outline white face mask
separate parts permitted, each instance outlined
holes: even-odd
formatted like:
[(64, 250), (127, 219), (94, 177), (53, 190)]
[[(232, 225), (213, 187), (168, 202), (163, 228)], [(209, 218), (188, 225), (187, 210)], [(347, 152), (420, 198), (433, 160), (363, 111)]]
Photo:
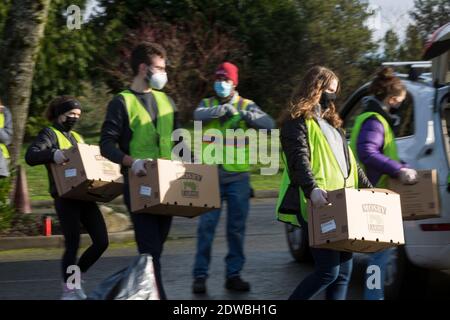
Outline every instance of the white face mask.
[(157, 90), (161, 90), (166, 84), (168, 80), (167, 75), (167, 73), (163, 72), (165, 73), (157, 73), (153, 74), (149, 73), (147, 77), (150, 87)]

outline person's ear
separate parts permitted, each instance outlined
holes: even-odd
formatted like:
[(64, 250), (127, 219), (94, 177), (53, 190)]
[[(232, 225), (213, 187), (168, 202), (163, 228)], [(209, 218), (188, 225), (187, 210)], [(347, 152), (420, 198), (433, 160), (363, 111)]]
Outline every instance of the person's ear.
[(396, 97), (391, 96), (388, 101), (389, 105), (391, 106), (395, 106), (397, 104), (395, 98)]
[(142, 76), (146, 76), (148, 71), (148, 67), (145, 63), (141, 63), (139, 66), (139, 75)]
[(61, 116), (60, 114), (57, 118), (57, 122), (59, 123), (63, 123), (66, 119), (66, 117), (63, 113)]

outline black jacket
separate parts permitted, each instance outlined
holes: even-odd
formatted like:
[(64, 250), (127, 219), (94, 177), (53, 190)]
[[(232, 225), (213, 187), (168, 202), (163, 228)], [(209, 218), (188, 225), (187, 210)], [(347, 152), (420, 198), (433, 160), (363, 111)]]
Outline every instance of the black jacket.
[[(310, 161), (310, 151), (308, 141), (308, 134), (305, 119), (301, 116), (300, 118), (288, 120), (282, 125), (280, 136), (282, 149), (286, 157), (290, 181), (291, 182), (279, 209), (280, 213), (298, 213), (300, 206), (300, 201), (298, 189), (300, 187), (309, 200), (312, 190), (318, 186), (312, 173)], [(363, 188), (372, 188), (372, 185), (361, 168), (358, 165), (358, 172), (359, 186)], [(339, 130), (342, 136), (344, 143), (344, 151), (347, 162), (347, 166), (350, 171), (349, 158), (349, 148), (343, 131)]]
[[(53, 157), (54, 152), (59, 149), (59, 146), (56, 134), (50, 128), (46, 127), (40, 131), (38, 135), (32, 142), (29, 146), (26, 152), (25, 156), (25, 160), (28, 165), (32, 166), (41, 165), (45, 165), (47, 169), (49, 182), (49, 190), (52, 197), (55, 198), (57, 197), (57, 192), (56, 187), (49, 165), (54, 162)], [(57, 124), (53, 124), (53, 126), (62, 132), (69, 140), (74, 146), (77, 143), (74, 137), (70, 133), (62, 131), (64, 130), (61, 126)]]

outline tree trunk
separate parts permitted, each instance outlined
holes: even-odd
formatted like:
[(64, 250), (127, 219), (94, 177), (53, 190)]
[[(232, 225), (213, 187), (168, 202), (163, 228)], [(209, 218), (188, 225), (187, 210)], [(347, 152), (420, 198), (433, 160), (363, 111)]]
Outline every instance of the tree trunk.
[(30, 99), (32, 88), (33, 75), (41, 40), (44, 34), (50, 2), (50, 0), (13, 0), (6, 22), (4, 30), (4, 38), (1, 52), (1, 56), (3, 61), (0, 69), (3, 92), (5, 96), (5, 104), (11, 109), (13, 120), (14, 131), (11, 152), (11, 168), (14, 168), (18, 160), (24, 136), (25, 125), (27, 120)]

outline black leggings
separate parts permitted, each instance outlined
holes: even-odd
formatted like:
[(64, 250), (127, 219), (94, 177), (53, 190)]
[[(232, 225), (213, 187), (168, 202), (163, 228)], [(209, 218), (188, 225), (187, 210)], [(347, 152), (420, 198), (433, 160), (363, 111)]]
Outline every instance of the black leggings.
[(129, 188), (127, 174), (124, 174), (124, 201), (129, 211), (134, 227), (136, 243), (140, 254), (149, 254), (152, 256), (155, 273), (155, 276), (160, 295), (160, 300), (166, 300), (167, 298), (162, 281), (160, 258), (162, 254), (164, 245), (169, 233), (172, 221), (172, 217), (168, 216), (145, 213), (131, 213)]
[(166, 240), (170, 230), (172, 220), (172, 216), (167, 216), (144, 213), (131, 213), (131, 217), (134, 227), (136, 243), (140, 254), (149, 254), (152, 256), (155, 273), (155, 276), (160, 295), (160, 300), (165, 300), (167, 299), (162, 281), (160, 258), (162, 254), (164, 243)]
[[(64, 237), (65, 243), (65, 251), (62, 260), (62, 275), (65, 282), (70, 275), (66, 273), (68, 267), (72, 265), (78, 265), (81, 272), (86, 272), (100, 257), (107, 248), (109, 243), (106, 226), (102, 215), (96, 203), (70, 199), (56, 198), (54, 202), (56, 212), (58, 216)], [(92, 245), (83, 253), (77, 263), (77, 253), (79, 248), (80, 236), (80, 223), (85, 227), (92, 241)]]

